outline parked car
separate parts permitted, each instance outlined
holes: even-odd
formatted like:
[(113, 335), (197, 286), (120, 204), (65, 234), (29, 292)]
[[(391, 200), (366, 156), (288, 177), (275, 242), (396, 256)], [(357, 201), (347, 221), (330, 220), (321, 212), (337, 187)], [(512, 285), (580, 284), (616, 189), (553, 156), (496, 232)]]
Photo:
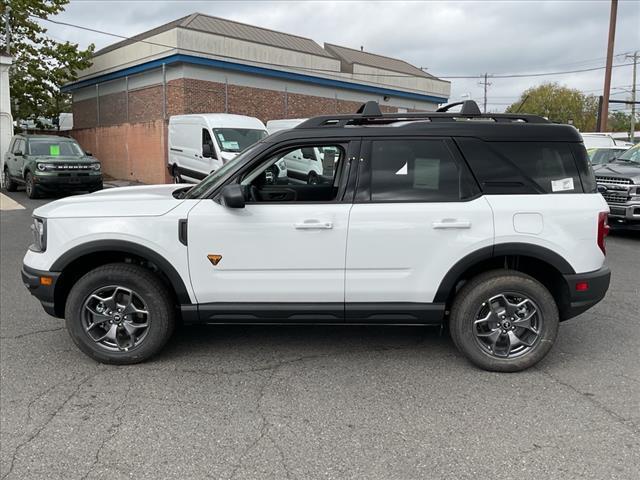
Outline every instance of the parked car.
[(70, 138), (50, 135), (15, 135), (12, 139), (4, 159), (3, 172), (3, 186), (8, 191), (15, 191), (20, 185), (24, 185), (26, 193), (29, 198), (36, 198), (42, 195), (58, 192), (75, 191), (87, 191), (92, 192), (102, 189), (103, 183), (100, 162), (92, 156), (90, 152), (85, 152), (74, 139)]
[(628, 149), (628, 147), (622, 146), (615, 146), (611, 147), (606, 147), (592, 148), (587, 150), (592, 165), (597, 165), (609, 163)]
[(227, 114), (193, 114), (172, 116), (169, 120), (168, 147), (168, 168), (176, 184), (184, 181), (197, 182), (218, 169), (246, 148), (267, 136), (265, 126), (259, 119), (247, 116)]
[(584, 144), (587, 149), (603, 147), (611, 147), (620, 146), (628, 148), (634, 145), (629, 142), (619, 139), (615, 139), (611, 133), (601, 132), (585, 133), (581, 133)]
[(309, 184), (314, 184), (326, 182), (330, 183), (333, 178), (333, 170), (335, 163), (339, 157), (339, 153), (334, 146), (323, 146), (321, 147), (305, 147), (288, 153), (283, 159), (286, 162), (288, 178), (300, 181)]
[(598, 189), (610, 206), (609, 222), (612, 228), (623, 229), (640, 230), (640, 143), (620, 155), (609, 163), (594, 166)]
[[(49, 314), (65, 318), (70, 337), (82, 351), (102, 363), (127, 364), (144, 361), (163, 349), (179, 319), (186, 324), (321, 323), (447, 325), (456, 346), (472, 363), (491, 371), (517, 371), (533, 366), (547, 354), (557, 338), (559, 322), (575, 317), (603, 299), (611, 276), (605, 262), (608, 205), (598, 191), (582, 138), (572, 126), (553, 124), (538, 116), (514, 114), (481, 114), (475, 102), (467, 101), (460, 112), (382, 114), (376, 102), (364, 105), (358, 114), (317, 117), (257, 142), (195, 186), (172, 185), (119, 188), (74, 199), (63, 199), (37, 208), (33, 215), (34, 242), (24, 257), (23, 281)], [(277, 185), (267, 171), (297, 149), (329, 147), (337, 155), (330, 183)]]

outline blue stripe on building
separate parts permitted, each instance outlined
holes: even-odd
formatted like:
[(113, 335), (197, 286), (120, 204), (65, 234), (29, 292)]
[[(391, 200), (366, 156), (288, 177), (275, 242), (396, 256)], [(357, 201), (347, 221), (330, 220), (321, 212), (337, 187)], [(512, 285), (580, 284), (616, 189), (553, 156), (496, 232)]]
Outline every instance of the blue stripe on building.
[(167, 57), (151, 61), (111, 73), (85, 80), (65, 85), (62, 89), (63, 92), (71, 92), (78, 89), (140, 73), (161, 67), (163, 64), (168, 65), (176, 63), (181, 63), (206, 66), (226, 70), (255, 74), (268, 77), (300, 82), (379, 95), (385, 95), (435, 103), (445, 103), (448, 98), (402, 91), (398, 90), (319, 77), (314, 76), (231, 62), (182, 54), (175, 54)]

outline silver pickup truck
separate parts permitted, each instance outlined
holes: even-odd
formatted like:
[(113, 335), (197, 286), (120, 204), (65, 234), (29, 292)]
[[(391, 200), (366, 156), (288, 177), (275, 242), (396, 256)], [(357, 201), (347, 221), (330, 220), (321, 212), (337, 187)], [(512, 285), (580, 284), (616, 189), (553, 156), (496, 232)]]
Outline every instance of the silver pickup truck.
[(594, 166), (594, 171), (599, 191), (610, 206), (609, 224), (613, 228), (640, 230), (640, 144), (637, 144), (610, 162), (605, 164)]

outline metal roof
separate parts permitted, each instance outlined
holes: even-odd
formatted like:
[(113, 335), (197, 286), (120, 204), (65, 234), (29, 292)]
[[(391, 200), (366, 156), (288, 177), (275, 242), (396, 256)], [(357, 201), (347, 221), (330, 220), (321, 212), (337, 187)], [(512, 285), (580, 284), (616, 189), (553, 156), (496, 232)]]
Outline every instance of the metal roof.
[(100, 55), (124, 46), (132, 44), (176, 27), (218, 35), (261, 44), (320, 56), (333, 58), (333, 56), (312, 40), (307, 38), (250, 25), (226, 19), (198, 13), (194, 13), (117, 43), (97, 51), (94, 55)]
[(353, 49), (336, 45), (325, 43), (324, 47), (327, 51), (343, 61), (350, 64), (358, 64), (406, 74), (410, 76), (416, 76), (435, 79), (435, 77), (412, 65), (402, 60)]

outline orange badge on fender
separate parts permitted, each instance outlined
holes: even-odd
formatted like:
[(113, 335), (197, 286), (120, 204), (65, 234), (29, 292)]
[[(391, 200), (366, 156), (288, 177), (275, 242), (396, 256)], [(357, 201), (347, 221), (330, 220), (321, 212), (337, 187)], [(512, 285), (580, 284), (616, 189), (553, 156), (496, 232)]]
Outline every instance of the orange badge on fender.
[(213, 266), (217, 266), (220, 261), (221, 261), (222, 257), (221, 255), (214, 254), (210, 254), (206, 256), (212, 264)]

